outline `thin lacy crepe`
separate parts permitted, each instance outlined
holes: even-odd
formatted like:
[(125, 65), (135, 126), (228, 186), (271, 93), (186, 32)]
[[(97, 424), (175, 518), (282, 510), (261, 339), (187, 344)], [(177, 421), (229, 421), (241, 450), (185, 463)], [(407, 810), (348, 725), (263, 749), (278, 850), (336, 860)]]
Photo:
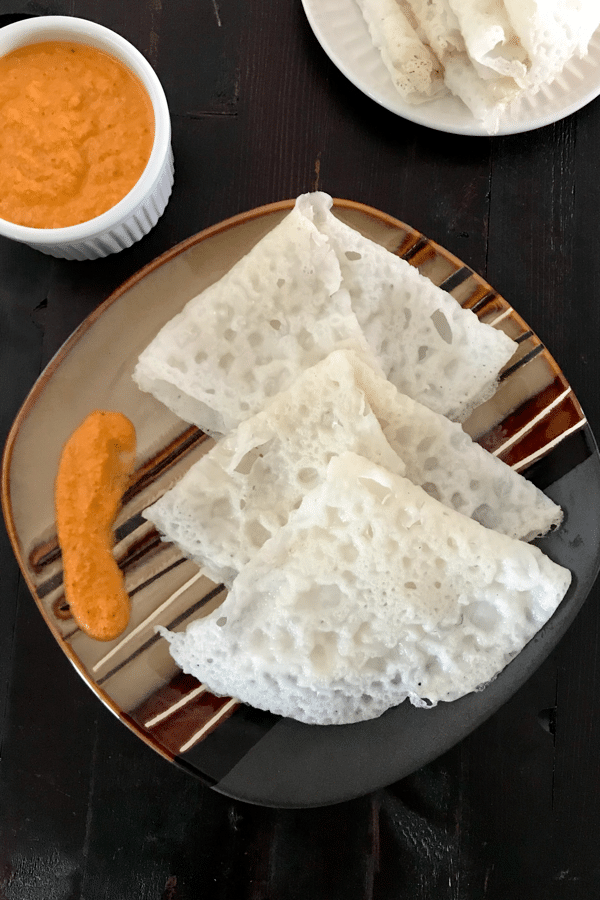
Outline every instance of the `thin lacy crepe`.
[(357, 0), (366, 22), (374, 44), (378, 49), (396, 87), (408, 103), (422, 103), (441, 95), (445, 89), (459, 97), (491, 135), (498, 130), (500, 117), (510, 103), (526, 92), (533, 94), (559, 74), (570, 59), (585, 56), (592, 35), (600, 25), (600, 3), (596, 0)]
[(307, 493), (323, 481), (330, 458), (349, 450), (409, 479), (445, 505), (501, 533), (527, 540), (544, 534), (561, 522), (562, 510), (529, 481), (478, 445), (455, 423), (403, 395), (350, 351), (341, 349), (302, 374), (291, 387), (277, 395), (263, 410), (240, 424), (188, 470), (181, 480), (143, 513), (167, 540), (174, 542), (184, 554), (196, 562), (214, 582), (229, 585), (260, 548), (286, 522)]
[(343, 724), (371, 719), (407, 699), (421, 707), (447, 702), (484, 687), (508, 664), (555, 611), (570, 585), (571, 573), (548, 559), (538, 548), (492, 531), (437, 502), (418, 486), (350, 452), (331, 460), (324, 482), (306, 495), (299, 508), (242, 570), (221, 607), (189, 625), (185, 632), (175, 633), (160, 628), (178, 665), (206, 684), (213, 693), (232, 696), (257, 707), (313, 724)]
[(452, 296), (433, 284), (412, 265), (338, 220), (331, 211), (332, 197), (322, 192), (300, 195), (292, 211), (219, 280), (189, 302), (181, 312), (167, 323), (140, 356), (133, 376), (140, 388), (153, 394), (179, 416), (211, 434), (225, 434), (261, 409), (270, 398), (289, 387), (301, 373), (338, 349), (354, 349), (374, 370), (382, 372), (400, 391), (454, 420), (464, 420), (471, 410), (494, 393), (500, 371), (516, 351), (516, 344), (501, 330), (481, 322), (473, 312), (462, 308)]

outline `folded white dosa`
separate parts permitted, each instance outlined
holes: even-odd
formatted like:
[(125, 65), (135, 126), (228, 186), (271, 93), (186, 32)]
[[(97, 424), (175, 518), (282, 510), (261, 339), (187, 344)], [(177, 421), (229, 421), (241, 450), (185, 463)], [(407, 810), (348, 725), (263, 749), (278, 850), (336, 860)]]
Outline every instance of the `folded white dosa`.
[(444, 504), (514, 538), (532, 538), (545, 533), (562, 519), (561, 509), (531, 483), (472, 441), (460, 426), (403, 395), (350, 351), (336, 351), (322, 362), (304, 372), (290, 388), (276, 396), (262, 411), (242, 423), (188, 470), (181, 480), (143, 513), (165, 537), (206, 570), (209, 577), (228, 586), (259, 549), (288, 519), (307, 492), (323, 480), (329, 460), (347, 449), (410, 479)]
[(293, 211), (217, 282), (189, 302), (180, 314), (166, 324), (140, 356), (133, 377), (141, 389), (152, 393), (177, 414), (210, 433), (225, 433), (262, 408), (271, 396), (288, 387), (301, 372), (339, 348), (357, 349), (374, 369), (381, 369), (399, 389), (441, 413), (463, 419), (472, 407), (493, 393), (499, 372), (517, 347), (505, 333), (484, 324), (402, 259), (337, 220), (331, 212), (332, 199), (324, 192), (299, 196)]
[(182, 418), (210, 433), (225, 433), (259, 410), (271, 396), (288, 387), (301, 372), (337, 348), (350, 346), (362, 353), (374, 367), (378, 365), (352, 310), (348, 292), (343, 286), (338, 259), (326, 240), (299, 208), (295, 208), (218, 281), (187, 303), (183, 310), (166, 324), (140, 356), (133, 377), (141, 389), (151, 393)]
[(517, 345), (503, 332), (481, 322), (473, 312), (462, 308), (453, 296), (437, 286), (407, 262), (339, 220), (331, 211), (332, 199), (322, 191), (298, 197), (297, 206), (329, 242), (339, 261), (344, 286), (349, 291), (353, 309), (370, 345), (378, 357), (385, 375), (400, 391), (448, 417), (459, 420), (465, 419), (470, 410), (494, 393), (499, 372), (517, 349)]
[(223, 604), (211, 614), (190, 624), (185, 632), (173, 634), (161, 629), (180, 668), (201, 680), (215, 694), (234, 696), (259, 708), (315, 724), (349, 723), (373, 718), (407, 698), (416, 706), (430, 706), (483, 688), (518, 653), (555, 611), (570, 584), (571, 573), (549, 560), (538, 548), (496, 533), (447, 508), (412, 483), (349, 452), (330, 461), (326, 480), (306, 496), (299, 508), (242, 570)]
[(456, 15), (469, 55), (474, 62), (500, 75), (514, 78), (517, 82), (526, 76), (528, 59), (527, 52), (522, 45), (510, 19), (504, 3), (500, 0), (449, 0), (450, 6)]

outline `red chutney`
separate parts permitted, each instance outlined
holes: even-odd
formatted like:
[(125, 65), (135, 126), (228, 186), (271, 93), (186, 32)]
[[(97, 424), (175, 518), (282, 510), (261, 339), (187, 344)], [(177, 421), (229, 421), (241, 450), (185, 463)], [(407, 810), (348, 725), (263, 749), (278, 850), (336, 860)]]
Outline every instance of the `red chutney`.
[(38, 228), (55, 228), (79, 224), (100, 215), (121, 200), (135, 185), (147, 165), (154, 139), (154, 118), (151, 101), (141, 82), (123, 63), (101, 50), (75, 42), (49, 41), (21, 47), (0, 58), (0, 217), (17, 224)]
[(133, 472), (136, 438), (134, 426), (127, 417), (117, 412), (98, 410), (91, 413), (67, 440), (62, 452), (55, 484), (55, 504), (58, 538), (62, 554), (65, 595), (76, 622), (89, 636), (102, 641), (111, 641), (123, 632), (129, 622), (130, 604), (122, 574), (114, 558), (112, 550), (114, 542), (113, 524), (120, 507), (123, 493)]

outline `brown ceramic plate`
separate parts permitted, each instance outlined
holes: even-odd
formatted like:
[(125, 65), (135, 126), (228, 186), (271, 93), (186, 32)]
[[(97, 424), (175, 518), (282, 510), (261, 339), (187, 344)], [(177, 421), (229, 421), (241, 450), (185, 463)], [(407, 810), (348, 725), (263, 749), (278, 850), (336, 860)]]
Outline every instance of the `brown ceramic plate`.
[[(2, 506), (16, 556), (34, 599), (61, 648), (100, 699), (141, 738), (162, 754), (229, 796), (261, 804), (298, 807), (328, 804), (360, 795), (404, 777), (453, 745), (498, 708), (527, 678), (557, 642), (588, 594), (599, 567), (600, 463), (595, 443), (580, 407), (562, 373), (539, 340), (503, 298), (459, 260), (412, 229), (385, 214), (353, 202), (337, 200), (333, 211), (343, 220), (409, 261), (482, 319), (510, 333), (520, 348), (505, 370), (496, 397), (478, 409), (465, 426), (477, 440), (546, 490), (566, 511), (564, 526), (542, 542), (543, 550), (574, 573), (573, 585), (554, 617), (486, 690), (429, 710), (415, 709), (406, 702), (375, 720), (348, 726), (309, 726), (252, 709), (232, 699), (214, 697), (190, 677), (182, 675), (169, 656), (167, 645), (153, 630), (158, 623), (180, 631), (192, 618), (205, 614), (224, 598), (224, 590), (209, 581), (171, 545), (163, 542), (140, 512), (169, 487), (211, 443), (135, 386), (131, 376), (138, 355), (163, 324), (232, 265), (287, 213), (294, 201), (276, 203), (227, 220), (178, 245), (126, 282), (79, 327), (40, 376), (16, 419), (5, 448), (2, 477)], [(120, 410), (134, 422), (138, 437), (137, 471), (118, 520), (115, 554), (123, 570), (133, 607), (129, 628), (118, 640), (108, 644), (92, 641), (76, 627), (63, 597), (61, 563), (54, 526), (53, 488), (60, 452), (66, 439), (89, 412), (97, 408)]]

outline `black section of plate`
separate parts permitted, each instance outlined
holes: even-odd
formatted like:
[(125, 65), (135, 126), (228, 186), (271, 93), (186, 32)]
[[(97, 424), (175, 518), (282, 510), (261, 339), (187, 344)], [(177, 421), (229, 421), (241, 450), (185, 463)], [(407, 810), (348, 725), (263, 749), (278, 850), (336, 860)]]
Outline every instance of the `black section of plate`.
[(233, 714), (222, 722), (205, 738), (175, 760), (179, 763), (184, 763), (186, 768), (195, 770), (203, 777), (215, 785), (230, 772), (239, 761), (280, 721), (281, 717), (242, 704)]
[(538, 356), (543, 353), (545, 347), (541, 344), (539, 344), (518, 360), (512, 365), (502, 371), (499, 378), (500, 382), (504, 381), (518, 370), (522, 368)]
[(587, 423), (581, 429), (566, 437), (548, 454), (521, 472), (522, 475), (532, 482), (539, 488), (544, 491), (559, 480), (570, 471), (574, 469), (597, 451), (594, 438)]
[(439, 286), (442, 289), (449, 292), (456, 288), (474, 274), (470, 268), (463, 266), (443, 281)]
[(61, 571), (40, 584), (36, 589), (38, 597), (43, 599), (45, 597), (62, 584), (62, 571)]
[(422, 250), (429, 245), (428, 239), (421, 235), (413, 245), (400, 256), (406, 261), (409, 261)]
[(486, 294), (477, 301), (474, 305), (468, 308), (475, 314), (479, 315), (480, 313), (487, 304), (497, 299), (499, 295), (494, 291), (491, 288)]
[(120, 526), (115, 533), (115, 539), (117, 543), (125, 538), (142, 526), (147, 525), (148, 521), (140, 512), (130, 518)]
[(518, 344), (522, 343), (529, 339), (529, 338), (534, 337), (534, 332), (530, 329), (517, 336), (512, 339)]

